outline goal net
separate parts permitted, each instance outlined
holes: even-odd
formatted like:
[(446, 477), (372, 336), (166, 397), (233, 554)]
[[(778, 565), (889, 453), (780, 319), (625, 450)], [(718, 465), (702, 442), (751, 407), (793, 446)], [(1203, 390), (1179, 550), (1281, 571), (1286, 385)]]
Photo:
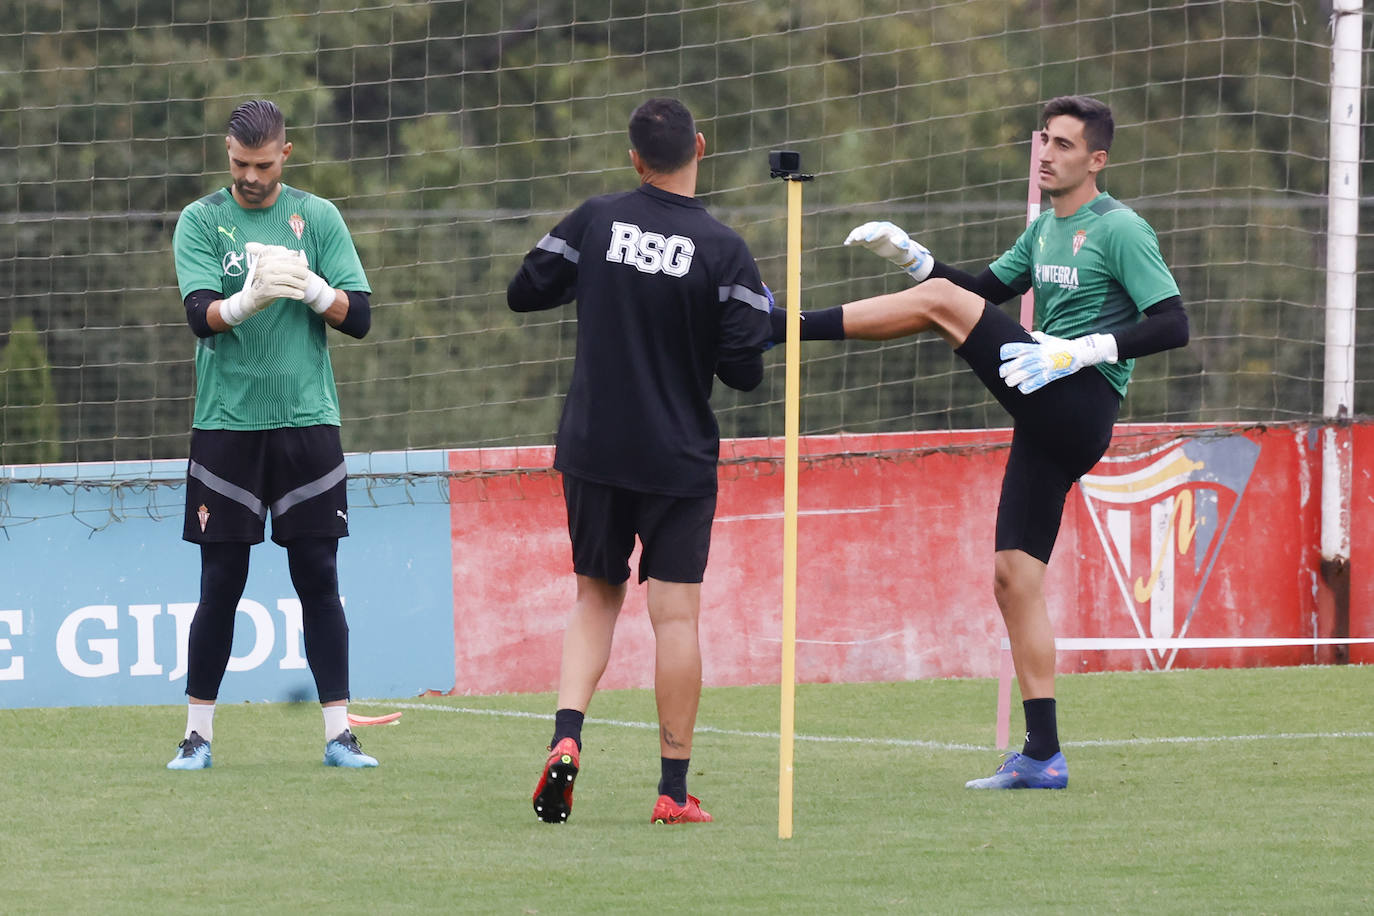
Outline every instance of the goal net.
[[(1153, 224), (1191, 314), (1190, 347), (1141, 361), (1121, 418), (1164, 422), (1301, 421), (1321, 415), (1329, 30), (1313, 4), (1293, 2), (1020, 3), (851, 0), (490, 0), (328, 0), (308, 5), (242, 0), (10, 0), (0, 34), (0, 424), (0, 464), (175, 458), (185, 456), (193, 395), (192, 346), (173, 271), (169, 242), (180, 207), (227, 183), (224, 124), (237, 103), (266, 96), (283, 107), (294, 148), (284, 180), (337, 202), (352, 231), (375, 294), (372, 333), (363, 341), (331, 336), (349, 452), (549, 443), (571, 369), (576, 326), (571, 308), (519, 317), (505, 307), (505, 288), (526, 250), (584, 197), (633, 186), (625, 128), (630, 110), (651, 95), (677, 95), (694, 111), (709, 146), (698, 189), (711, 210), (745, 237), (783, 305), (786, 189), (768, 178), (767, 151), (795, 148), (818, 180), (805, 186), (802, 307), (819, 308), (901, 287), (905, 279), (878, 259), (840, 244), (853, 224), (880, 217), (902, 224), (942, 260), (976, 272), (1009, 246), (1025, 225), (1031, 132), (1048, 97), (1081, 92), (1111, 104), (1118, 130), (1102, 186)], [(937, 338), (804, 345), (801, 414), (804, 434), (1004, 426), (1006, 418)], [(766, 382), (754, 393), (716, 392), (723, 436), (781, 436), (782, 352), (771, 351)], [(1366, 401), (1374, 365), (1358, 359), (1356, 406)]]

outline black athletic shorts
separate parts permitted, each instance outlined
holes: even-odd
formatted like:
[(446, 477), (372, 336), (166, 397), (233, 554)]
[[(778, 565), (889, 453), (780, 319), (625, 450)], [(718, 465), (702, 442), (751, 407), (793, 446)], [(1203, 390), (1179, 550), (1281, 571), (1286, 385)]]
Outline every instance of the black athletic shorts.
[(629, 579), (629, 560), (637, 534), (642, 546), (639, 568), (639, 583), (651, 577), (665, 582), (701, 583), (707, 563), (716, 496), (680, 497), (652, 494), (606, 485), (563, 474), (563, 484), (575, 573), (619, 584)]
[(1100, 371), (1089, 367), (1057, 380), (1028, 395), (1006, 385), (999, 374), (1001, 345), (1010, 341), (1035, 342), (1029, 332), (999, 308), (986, 302), (983, 314), (963, 345), (954, 352), (966, 361), (988, 389), (1013, 417), (1014, 431), (999, 502), (995, 546), (997, 550), (1019, 549), (1048, 564), (1060, 526), (1065, 500), (1072, 485), (1098, 462), (1108, 447), (1122, 399)]
[(263, 542), (266, 515), (272, 513), (272, 540), (282, 545), (303, 537), (341, 538), (348, 535), (345, 463), (338, 426), (320, 426), (253, 431), (192, 429), (183, 538), (194, 543), (234, 542), (255, 544)]

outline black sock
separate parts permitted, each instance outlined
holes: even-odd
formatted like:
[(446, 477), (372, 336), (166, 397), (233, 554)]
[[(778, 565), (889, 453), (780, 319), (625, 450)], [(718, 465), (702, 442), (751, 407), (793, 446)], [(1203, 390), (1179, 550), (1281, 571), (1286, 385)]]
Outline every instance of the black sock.
[(566, 737), (574, 738), (580, 753), (582, 747), (581, 734), (585, 713), (572, 709), (557, 709), (555, 715), (555, 727), (553, 737), (550, 744), (550, 748), (555, 747), (559, 741)]
[(660, 795), (668, 795), (676, 804), (685, 805), (687, 800), (687, 792), (686, 783), (690, 759), (680, 759), (661, 757), (661, 777), (658, 789)]
[(1041, 761), (1047, 760), (1059, 752), (1060, 748), (1057, 732), (1056, 702), (1054, 698), (1041, 698), (1022, 701), (1026, 725), (1026, 735), (1022, 753), (1030, 758)]
[[(826, 309), (802, 311), (801, 340), (845, 340), (843, 321), (843, 306), (834, 306)], [(786, 310), (775, 307), (770, 313), (773, 331), (773, 344), (786, 343)]]

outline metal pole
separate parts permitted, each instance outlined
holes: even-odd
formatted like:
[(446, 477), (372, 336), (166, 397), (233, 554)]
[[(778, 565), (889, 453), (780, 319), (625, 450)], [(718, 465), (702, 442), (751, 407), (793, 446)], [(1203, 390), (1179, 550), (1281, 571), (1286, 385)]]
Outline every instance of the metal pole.
[(1349, 419), (1353, 410), (1356, 272), (1360, 186), (1360, 157), (1362, 53), (1362, 0), (1335, 0), (1332, 18), (1333, 36), (1330, 105), (1327, 284), (1326, 289), (1326, 337), (1323, 415), (1328, 419)]
[[(1353, 413), (1356, 279), (1359, 208), (1359, 160), (1360, 156), (1363, 0), (1334, 0), (1331, 22), (1333, 38), (1330, 89), (1330, 115), (1328, 227), (1323, 410), (1321, 513), (1321, 575), (1331, 595), (1333, 611), (1329, 626), (1334, 636), (1347, 635), (1349, 627), (1351, 516), (1350, 492), (1352, 460), (1350, 420)], [(1334, 660), (1344, 660), (1349, 650), (1338, 647)]]

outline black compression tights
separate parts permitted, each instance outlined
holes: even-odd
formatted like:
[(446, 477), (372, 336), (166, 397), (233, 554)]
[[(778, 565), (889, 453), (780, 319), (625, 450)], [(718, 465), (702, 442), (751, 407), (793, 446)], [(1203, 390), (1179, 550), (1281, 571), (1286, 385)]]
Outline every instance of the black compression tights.
[[(287, 544), (288, 564), (292, 581), (301, 602), (306, 655), (322, 703), (348, 698), (348, 629), (337, 587), (337, 538), (304, 538)], [(216, 700), (231, 652), (236, 611), (246, 583), (251, 545), (234, 543), (202, 544), (201, 597), (189, 631), (187, 694), (197, 699)]]
[(304, 538), (290, 542), (287, 546), (289, 568), (292, 581), (302, 605), (303, 627), (306, 657), (315, 680), (320, 703), (349, 699), (348, 628), (338, 589), (337, 566), (337, 538)]
[(213, 543), (201, 545), (201, 573), (199, 602), (189, 630), (187, 688), (188, 696), (203, 700), (216, 700), (231, 652), (236, 608), (245, 587), (249, 565), (250, 545), (241, 543)]

